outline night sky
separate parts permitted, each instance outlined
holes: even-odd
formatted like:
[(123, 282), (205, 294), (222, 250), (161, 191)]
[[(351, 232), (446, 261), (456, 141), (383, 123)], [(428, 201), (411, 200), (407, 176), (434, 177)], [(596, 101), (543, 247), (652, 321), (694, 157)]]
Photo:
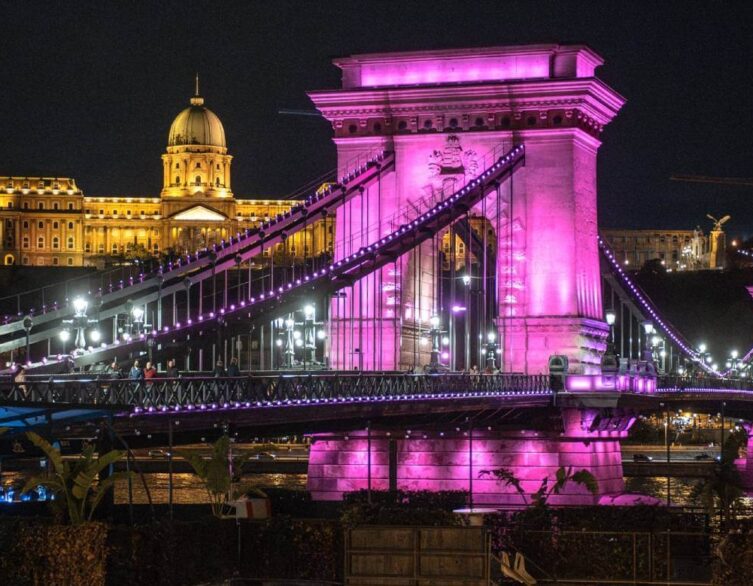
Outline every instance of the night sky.
[(599, 173), (600, 220), (603, 226), (684, 228), (711, 227), (704, 214), (732, 214), (729, 232), (753, 234), (753, 189), (670, 183), (672, 172), (753, 178), (753, 5), (746, 2), (589, 2), (423, 1), (363, 2), (318, 1), (172, 2), (0, 2), (0, 79), (2, 100), (0, 110), (0, 175), (44, 174), (74, 176), (87, 195), (158, 195), (162, 183), (161, 161), (171, 121), (192, 95), (194, 72), (199, 71), (205, 102), (224, 122), (233, 165), (233, 188), (237, 196), (281, 196), (335, 167), (330, 125), (320, 118), (277, 115), (278, 108), (312, 109), (305, 90), (339, 87), (339, 70), (331, 65), (331, 58), (355, 53), (531, 43), (586, 43), (607, 61), (597, 74), (629, 101), (603, 135)]

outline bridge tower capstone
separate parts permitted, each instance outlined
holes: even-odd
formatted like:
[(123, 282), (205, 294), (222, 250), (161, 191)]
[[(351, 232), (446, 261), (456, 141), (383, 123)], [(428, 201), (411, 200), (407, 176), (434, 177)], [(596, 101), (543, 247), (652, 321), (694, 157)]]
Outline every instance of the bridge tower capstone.
[[(340, 174), (347, 173), (355, 161), (379, 149), (395, 151), (395, 170), (337, 211), (335, 259), (342, 258), (386, 235), (450, 191), (477, 177), (491, 161), (489, 153), (523, 143), (526, 149), (526, 165), (471, 210), (472, 215), (486, 217), (496, 238), (496, 335), (501, 342), (503, 370), (534, 374), (545, 372), (550, 354), (568, 355), (572, 371), (597, 372), (608, 329), (603, 321), (597, 236), (596, 160), (602, 131), (620, 109), (625, 100), (594, 75), (603, 60), (587, 46), (537, 45), (525, 46), (360, 55), (334, 60), (342, 72), (342, 89), (309, 93), (315, 105), (332, 124)], [(381, 270), (361, 280), (331, 303), (330, 360), (334, 368), (403, 369), (415, 361), (418, 336), (437, 312), (437, 245), (429, 240)], [(420, 358), (428, 363), (428, 347)]]

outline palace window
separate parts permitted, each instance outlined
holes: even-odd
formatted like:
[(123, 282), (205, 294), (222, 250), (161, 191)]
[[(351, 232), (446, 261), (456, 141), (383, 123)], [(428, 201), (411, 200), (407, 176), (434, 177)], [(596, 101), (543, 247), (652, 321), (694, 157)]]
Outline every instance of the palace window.
[(73, 230), (74, 228), (74, 223), (72, 222), (68, 222), (68, 228), (69, 230)]
[(99, 215), (104, 215), (104, 210), (102, 209), (99, 210)]
[(22, 261), (24, 265), (29, 265), (29, 258), (27, 257), (23, 257)]
[(112, 244), (111, 249), (112, 254), (117, 254), (118, 250), (118, 245), (116, 244)]
[(131, 214), (131, 210), (127, 210), (126, 214), (130, 216)]
[(181, 177), (177, 176), (176, 175), (174, 183), (176, 184), (180, 184), (180, 178)]
[(40, 181), (38, 184), (38, 190), (43, 190), (45, 186), (43, 181)]
[(56, 250), (59, 249), (59, 238), (57, 237), (53, 237), (52, 240), (52, 248)]
[(30, 185), (28, 181), (24, 181), (22, 185), (23, 189), (29, 189)]
[(67, 248), (69, 249), (73, 249), (74, 247), (74, 238), (71, 236), (70, 235), (67, 239)]
[(177, 169), (181, 168), (180, 167), (179, 163), (176, 162), (175, 167)]
[(113, 215), (116, 216), (118, 215), (118, 212), (116, 208), (114, 211), (113, 209)]
[(201, 168), (201, 164), (202, 163), (198, 162), (195, 165), (196, 170)]
[(53, 265), (56, 266), (57, 266), (59, 261), (57, 257), (53, 257), (52, 262)]
[(53, 229), (55, 230), (59, 229), (59, 222), (55, 221), (53, 223)]
[(217, 164), (216, 167), (217, 170), (221, 170), (219, 169), (221, 168), (219, 164)]
[(99, 254), (103, 254), (104, 252), (104, 244), (99, 243), (101, 244), (98, 245), (98, 252)]
[(215, 181), (215, 184), (218, 188), (220, 185), (220, 180), (218, 176)]
[(86, 253), (90, 253), (91, 251), (91, 243), (89, 242), (88, 241), (85, 245), (85, 251)]
[(24, 209), (28, 210), (29, 208), (29, 204), (28, 202), (24, 202), (23, 206), (23, 210)]
[(156, 243), (154, 243), (153, 246), (153, 251), (155, 254), (159, 253), (159, 245)]
[(24, 229), (28, 229), (29, 227), (29, 223), (28, 221), (24, 221), (23, 223), (23, 227)]
[(38, 224), (38, 229), (40, 229), (40, 230), (44, 228), (44, 223), (41, 221), (39, 221)]
[(25, 249), (29, 249), (30, 244), (28, 236), (24, 236), (22, 240), (22, 247)]
[(53, 210), (58, 210), (59, 208), (59, 202), (53, 202)]
[(200, 185), (201, 183), (201, 178), (200, 176), (196, 176), (195, 179), (195, 185)]
[(73, 202), (69, 202), (68, 205), (68, 210), (74, 210), (74, 204)]
[(44, 210), (44, 202), (38, 202), (38, 209), (40, 210)]
[(73, 264), (73, 259), (72, 257), (68, 257), (67, 260), (67, 264), (68, 266), (72, 266)]
[(45, 240), (43, 236), (39, 236), (37, 240), (37, 248), (41, 249), (44, 248), (45, 244)]

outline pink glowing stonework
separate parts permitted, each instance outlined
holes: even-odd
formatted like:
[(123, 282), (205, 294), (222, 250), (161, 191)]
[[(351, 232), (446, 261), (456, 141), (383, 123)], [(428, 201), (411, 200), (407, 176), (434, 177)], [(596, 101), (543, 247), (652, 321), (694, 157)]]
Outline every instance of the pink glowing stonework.
[[(545, 372), (550, 354), (567, 354), (572, 372), (596, 372), (608, 328), (602, 319), (596, 200), (596, 158), (602, 129), (616, 114), (625, 100), (593, 75), (603, 60), (585, 46), (533, 46), (361, 55), (334, 61), (343, 71), (343, 89), (310, 92), (311, 100), (333, 126), (341, 175), (354, 166), (353, 162), (383, 148), (396, 152), (394, 171), (337, 210), (335, 258), (340, 259), (389, 234), (450, 192), (478, 176), (492, 161), (491, 153), (522, 143), (526, 149), (526, 164), (471, 211), (488, 219), (497, 237), (497, 312), (504, 370), (533, 374)], [(331, 301), (328, 357), (334, 369), (403, 369), (413, 365), (418, 351), (420, 364), (428, 363), (428, 348), (419, 348), (417, 338), (436, 309), (436, 284), (433, 276), (438, 252), (431, 239), (383, 269), (359, 281)]]
[[(620, 497), (624, 490), (620, 440), (625, 437), (631, 422), (630, 418), (611, 418), (607, 421), (596, 421), (596, 411), (564, 410), (562, 431), (474, 431), (471, 446), (466, 433), (452, 429), (441, 436), (436, 432), (425, 434), (417, 429), (408, 437), (401, 435), (388, 437), (383, 433), (372, 435), (369, 459), (369, 443), (364, 431), (347, 435), (317, 434), (311, 447), (307, 486), (316, 500), (340, 500), (344, 492), (366, 489), (369, 484), (368, 462), (371, 461), (371, 489), (386, 490), (390, 487), (390, 440), (396, 444), (393, 449), (396, 488), (409, 491), (428, 490), (454, 490), (469, 491), (472, 485), (474, 505), (521, 505), (525, 501), (512, 487), (506, 487), (490, 476), (482, 476), (481, 471), (504, 468), (512, 471), (520, 481), (528, 499), (539, 487), (543, 477), (552, 477), (560, 466), (571, 467), (575, 470), (588, 469), (597, 478), (598, 490), (594, 496), (578, 484), (568, 484), (563, 493), (552, 497), (550, 504), (595, 504)], [(469, 453), (472, 453), (472, 468), (469, 468)]]
[[(572, 374), (589, 375), (597, 373), (608, 329), (603, 321), (597, 226), (596, 165), (601, 132), (622, 107), (624, 100), (594, 75), (603, 60), (586, 46), (541, 45), (354, 56), (334, 61), (342, 71), (342, 89), (310, 92), (312, 102), (333, 127), (340, 176), (380, 150), (394, 151), (395, 163), (377, 182), (336, 210), (336, 261), (388, 235), (485, 172), (497, 157), (518, 144), (525, 145), (525, 166), (487, 194), (469, 213), (487, 220), (496, 239), (497, 337), (501, 342), (503, 370), (531, 374), (546, 372), (550, 355), (567, 354)], [(573, 484), (552, 503), (620, 502), (624, 487), (619, 443), (634, 420), (629, 417), (610, 417), (586, 408), (563, 410), (560, 431), (476, 430), (473, 441), (452, 429), (445, 437), (431, 432), (388, 437), (385, 432), (372, 436), (370, 445), (364, 433), (315, 435), (310, 454), (308, 485), (315, 499), (341, 499), (344, 492), (367, 488), (386, 489), (392, 486), (408, 490), (467, 490), (472, 480), (474, 503), (521, 504), (521, 496), (490, 478), (477, 478), (480, 470), (504, 467), (515, 471), (528, 495), (561, 466), (591, 470), (600, 487), (596, 496)], [(437, 241), (428, 240), (387, 266), (355, 283), (331, 301), (328, 355), (333, 368), (393, 371), (427, 363), (429, 349), (417, 343), (437, 309)], [(581, 376), (571, 383), (588, 391), (614, 389), (624, 381)]]

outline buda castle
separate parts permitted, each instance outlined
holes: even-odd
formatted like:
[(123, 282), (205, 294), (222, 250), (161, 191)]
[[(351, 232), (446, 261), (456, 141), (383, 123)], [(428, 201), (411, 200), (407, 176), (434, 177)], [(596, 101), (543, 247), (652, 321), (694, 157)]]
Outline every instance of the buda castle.
[[(190, 100), (190, 105), (177, 115), (170, 128), (166, 150), (162, 156), (163, 186), (159, 197), (86, 196), (73, 178), (5, 176), (0, 178), (0, 257), (3, 265), (52, 266), (101, 266), (108, 260), (129, 255), (191, 252), (210, 245), (286, 211), (299, 202), (292, 200), (260, 200), (235, 198), (231, 186), (231, 156), (228, 152), (223, 125), (217, 115), (206, 107), (199, 91), (197, 78), (196, 93)], [(320, 220), (291, 236), (284, 244), (264, 253), (294, 260), (332, 250), (332, 224)]]

